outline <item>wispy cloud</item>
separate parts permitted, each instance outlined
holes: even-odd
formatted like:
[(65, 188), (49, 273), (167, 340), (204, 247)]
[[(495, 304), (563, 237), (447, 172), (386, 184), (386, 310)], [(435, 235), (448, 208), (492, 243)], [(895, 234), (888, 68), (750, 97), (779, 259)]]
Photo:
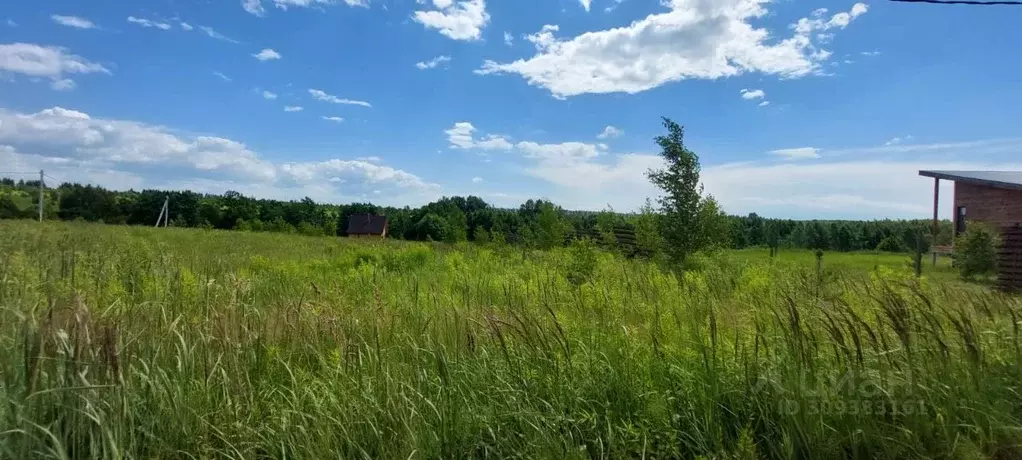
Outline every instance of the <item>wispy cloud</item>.
[(69, 91), (74, 89), (77, 85), (73, 80), (69, 79), (62, 79), (58, 80), (54, 80), (51, 84), (51, 88), (57, 91)]
[(802, 147), (800, 148), (792, 148), (773, 150), (769, 152), (772, 155), (780, 157), (788, 160), (811, 159), (819, 158), (819, 149), (811, 147)]
[(335, 116), (322, 116), (321, 118), (324, 120), (333, 122), (338, 123), (344, 122), (344, 118)]
[(910, 135), (908, 135), (901, 137), (895, 137), (884, 143), (885, 146), (890, 146), (899, 145), (903, 143), (911, 141), (914, 137)]
[(218, 32), (211, 27), (207, 26), (199, 26), (199, 29), (208, 36), (215, 39), (227, 42), (236, 44), (240, 44), (241, 42), (226, 36)]
[(273, 100), (277, 99), (277, 94), (276, 94), (272, 92), (263, 90), (261, 94), (263, 98), (269, 100)]
[(301, 106), (285, 106), (284, 109), (285, 112), (299, 112), (304, 110), (305, 109)]
[(309, 89), (308, 91), (311, 96), (317, 100), (337, 104), (355, 105), (372, 108), (371, 104), (365, 101), (346, 99), (335, 96), (318, 89)]
[(226, 82), (229, 82), (234, 81), (229, 77), (222, 73), (218, 71), (214, 71), (213, 74), (221, 79)]
[(155, 21), (143, 18), (139, 18), (132, 16), (127, 17), (127, 22), (135, 24), (141, 26), (145, 28), (157, 28), (163, 30), (171, 30), (171, 25), (167, 23), (163, 22)]
[(285, 11), (291, 7), (316, 8), (316, 7), (327, 6), (342, 3), (346, 4), (347, 6), (368, 8), (369, 4), (369, 0), (272, 0), (275, 6), (280, 9)]
[(417, 68), (422, 70), (435, 68), (442, 64), (450, 62), (451, 58), (448, 56), (439, 56), (428, 61), (418, 62), (416, 65)]
[(82, 29), (93, 29), (98, 27), (93, 22), (85, 18), (74, 16), (56, 15), (52, 15), (51, 18), (55, 23), (70, 27)]

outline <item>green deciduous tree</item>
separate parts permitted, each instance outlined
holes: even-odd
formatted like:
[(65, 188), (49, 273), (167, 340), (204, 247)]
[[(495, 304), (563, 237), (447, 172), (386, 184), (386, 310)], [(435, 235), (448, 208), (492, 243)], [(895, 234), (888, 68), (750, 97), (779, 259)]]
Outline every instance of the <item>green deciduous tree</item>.
[(697, 217), (696, 223), (698, 231), (696, 232), (695, 241), (697, 249), (709, 248), (720, 249), (730, 247), (731, 224), (728, 217), (714, 197), (708, 195), (700, 201), (699, 210)]
[(491, 240), (491, 235), (489, 231), (485, 227), (481, 226), (476, 226), (473, 231), (472, 237), (475, 242), (482, 244), (488, 244)]
[(549, 202), (541, 202), (539, 212), (537, 219), (537, 230), (536, 234), (538, 246), (543, 249), (548, 249), (561, 246), (564, 244), (566, 234), (569, 229), (569, 225), (561, 218), (561, 210)]
[(664, 243), (660, 231), (659, 217), (648, 197), (645, 203), (640, 209), (640, 213), (634, 218), (634, 223), (636, 242), (636, 252), (642, 256), (652, 258), (659, 254), (663, 251)]
[[(666, 244), (665, 251), (672, 263), (681, 266), (689, 255), (716, 242), (730, 231), (715, 222), (721, 213), (714, 199), (702, 199), (702, 187), (699, 182), (700, 167), (698, 156), (684, 145), (684, 131), (682, 127), (668, 118), (663, 118), (663, 125), (667, 130), (667, 134), (654, 138), (661, 151), (661, 155), (666, 165), (665, 169), (650, 170), (647, 174), (651, 182), (662, 190), (663, 194), (658, 200), (660, 207), (660, 229)], [(720, 233), (708, 233), (722, 230)]]
[(444, 241), (448, 239), (448, 223), (441, 217), (434, 213), (427, 213), (416, 225), (416, 232), (419, 238), (425, 240), (440, 241)]

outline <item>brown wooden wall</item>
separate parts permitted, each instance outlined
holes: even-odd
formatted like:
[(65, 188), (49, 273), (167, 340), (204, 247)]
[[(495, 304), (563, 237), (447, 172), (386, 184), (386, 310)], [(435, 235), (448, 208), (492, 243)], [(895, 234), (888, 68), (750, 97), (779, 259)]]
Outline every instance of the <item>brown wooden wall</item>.
[(1002, 238), (1001, 245), (998, 256), (998, 274), (999, 286), (1004, 290), (1016, 292), (1022, 292), (1022, 226), (1014, 226), (1010, 227), (1005, 227), (1002, 231)]

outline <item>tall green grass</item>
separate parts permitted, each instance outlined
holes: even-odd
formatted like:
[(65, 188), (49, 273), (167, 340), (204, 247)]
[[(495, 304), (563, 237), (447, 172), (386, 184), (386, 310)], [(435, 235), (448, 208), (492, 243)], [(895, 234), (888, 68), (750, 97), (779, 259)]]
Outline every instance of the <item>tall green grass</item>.
[[(2, 222), (0, 231), (0, 458), (690, 458), (723, 459), (784, 458), (1020, 458), (1022, 408), (1018, 298), (915, 276), (899, 264), (818, 273), (812, 264), (720, 254), (705, 258), (680, 278), (651, 264), (595, 253), (577, 249), (527, 253), (519, 249), (356, 241), (230, 232)], [(580, 266), (592, 268), (584, 277), (568, 276)]]

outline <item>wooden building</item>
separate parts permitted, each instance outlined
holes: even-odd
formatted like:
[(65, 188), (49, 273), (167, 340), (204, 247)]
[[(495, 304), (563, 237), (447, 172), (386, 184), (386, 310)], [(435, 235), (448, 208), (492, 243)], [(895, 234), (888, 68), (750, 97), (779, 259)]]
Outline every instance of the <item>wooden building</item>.
[(1010, 290), (1022, 290), (1022, 171), (918, 171), (921, 176), (934, 178), (934, 202), (933, 215), (935, 232), (937, 227), (939, 200), (939, 185), (940, 179), (954, 181), (953, 218), (953, 227), (956, 236), (966, 230), (970, 222), (982, 222), (996, 229), (1001, 233), (1002, 245), (999, 251), (998, 270), (1001, 287)]
[(347, 231), (347, 235), (352, 238), (386, 238), (388, 229), (388, 221), (386, 216), (380, 216), (368, 214), (350, 215)]

